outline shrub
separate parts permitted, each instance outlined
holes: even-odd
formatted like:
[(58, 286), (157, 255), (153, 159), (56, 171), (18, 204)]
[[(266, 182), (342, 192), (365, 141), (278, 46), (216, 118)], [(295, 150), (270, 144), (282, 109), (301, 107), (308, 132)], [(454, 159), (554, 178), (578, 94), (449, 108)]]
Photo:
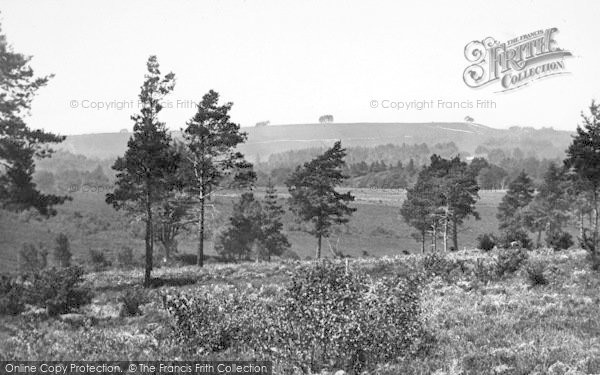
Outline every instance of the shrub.
[(421, 278), (407, 278), (396, 276), (386, 276), (376, 280), (356, 271), (346, 272), (344, 264), (324, 261), (294, 270), (291, 282), (282, 293), (265, 299), (239, 292), (207, 295), (187, 296), (180, 294), (164, 297), (165, 306), (174, 317), (177, 339), (184, 339), (190, 348), (201, 347), (205, 351), (219, 351), (234, 347), (251, 347), (263, 357), (274, 359), (307, 372), (316, 372), (326, 368), (340, 368), (357, 373), (373, 368), (376, 363), (391, 361), (401, 356), (408, 357), (417, 353), (428, 336), (422, 325), (418, 290), (422, 284)]
[(61, 233), (55, 238), (54, 256), (56, 263), (61, 267), (69, 267), (72, 255), (70, 249), (70, 245), (68, 237), (65, 234)]
[(485, 251), (489, 251), (493, 249), (496, 245), (496, 240), (494, 235), (492, 234), (484, 233), (486, 234), (479, 235), (477, 238), (478, 245), (478, 249)]
[(520, 230), (505, 232), (502, 237), (500, 241), (502, 247), (506, 249), (511, 247), (511, 243), (517, 242), (521, 248), (527, 249), (531, 249), (532, 245), (532, 242), (528, 235), (526, 231)]
[(562, 231), (554, 231), (549, 233), (548, 233), (546, 237), (546, 241), (547, 245), (556, 251), (561, 250), (565, 250), (572, 246), (574, 243), (572, 236), (570, 233)]
[(473, 270), (473, 274), (476, 279), (486, 284), (496, 279), (496, 277), (498, 274), (496, 264), (494, 263), (487, 262), (483, 259), (478, 258), (475, 263)]
[(92, 295), (90, 290), (79, 285), (82, 281), (83, 269), (77, 266), (60, 269), (53, 268), (45, 270), (33, 275), (31, 288), (28, 292), (28, 303), (45, 308), (50, 316), (69, 312), (91, 301)]
[(120, 316), (132, 316), (141, 315), (142, 313), (140, 309), (140, 306), (149, 302), (149, 299), (146, 291), (141, 288), (131, 288), (133, 289), (128, 289), (125, 293), (121, 295), (119, 299), (122, 304), (121, 309)]
[(529, 261), (525, 267), (526, 274), (531, 286), (533, 287), (541, 285), (545, 285), (548, 284), (548, 281), (544, 274), (546, 270), (546, 264), (540, 261), (535, 262)]
[(14, 279), (3, 275), (0, 278), (0, 315), (17, 315), (25, 310), (24, 287)]
[(447, 257), (441, 254), (437, 253), (432, 253), (427, 255), (423, 259), (423, 265), (424, 271), (428, 274), (432, 276), (440, 276), (446, 280), (450, 282), (452, 271), (460, 267), (458, 263), (448, 259)]
[(95, 271), (98, 271), (103, 269), (111, 265), (110, 261), (108, 261), (103, 251), (95, 249), (90, 249), (89, 252), (89, 258), (92, 265)]
[(527, 254), (524, 250), (520, 249), (502, 249), (499, 253), (496, 263), (496, 267), (497, 273), (499, 277), (503, 277), (504, 275), (511, 274), (519, 270), (523, 264), (528, 258)]

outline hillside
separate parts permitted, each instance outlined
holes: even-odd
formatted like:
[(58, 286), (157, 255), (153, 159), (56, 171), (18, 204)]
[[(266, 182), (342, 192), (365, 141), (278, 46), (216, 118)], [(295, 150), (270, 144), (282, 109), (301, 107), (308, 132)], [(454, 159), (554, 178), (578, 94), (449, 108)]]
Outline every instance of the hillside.
[[(344, 146), (373, 146), (387, 144), (409, 144), (453, 142), (463, 151), (474, 153), (479, 145), (502, 149), (502, 146), (519, 147), (527, 151), (534, 150), (542, 157), (560, 157), (571, 140), (571, 133), (546, 128), (539, 130), (528, 128), (497, 129), (479, 124), (460, 122), (456, 123), (346, 123), (273, 125), (261, 127), (243, 127), (248, 134), (248, 141), (239, 149), (253, 161), (258, 157), (263, 159), (274, 153), (292, 150), (323, 146), (329, 146), (334, 140), (342, 140)], [(75, 135), (69, 136), (58, 148), (90, 157), (113, 158), (124, 153), (130, 133), (112, 133)], [(179, 137), (179, 132), (175, 132), (174, 136)]]

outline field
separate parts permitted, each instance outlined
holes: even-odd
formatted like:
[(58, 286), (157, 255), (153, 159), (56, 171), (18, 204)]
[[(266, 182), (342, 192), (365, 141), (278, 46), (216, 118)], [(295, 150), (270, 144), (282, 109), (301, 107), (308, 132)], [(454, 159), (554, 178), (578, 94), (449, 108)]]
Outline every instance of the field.
[[(144, 241), (143, 228), (140, 222), (136, 222), (104, 203), (104, 194), (78, 192), (73, 194), (73, 201), (58, 207), (58, 216), (46, 220), (27, 214), (18, 215), (0, 211), (0, 272), (15, 271), (18, 264), (18, 250), (26, 243), (42, 246), (51, 252), (57, 233), (64, 232), (69, 237), (75, 263), (86, 264), (90, 249), (104, 251), (108, 258), (114, 260), (118, 252), (124, 247), (131, 247), (139, 258), (143, 256)], [(399, 210), (405, 195), (403, 190), (353, 189), (356, 199), (354, 205), (357, 210), (347, 225), (338, 228), (328, 241), (323, 242), (323, 256), (330, 256), (329, 246), (337, 246), (344, 254), (354, 257), (396, 255), (406, 251), (411, 252), (420, 251), (420, 245), (411, 236), (412, 230), (400, 216)], [(477, 207), (481, 220), (469, 219), (461, 229), (459, 237), (459, 248), (474, 248), (478, 234), (497, 231), (496, 208), (504, 193), (496, 191), (481, 191)], [(316, 239), (303, 231), (288, 211), (284, 218), (284, 227), (292, 245), (292, 249), (303, 259), (315, 256)], [(209, 226), (213, 231), (224, 225), (230, 213), (235, 193), (218, 196), (208, 210)], [(190, 232), (180, 238), (180, 252), (194, 254), (197, 246), (196, 233)], [(215, 256), (209, 236), (206, 255)], [(285, 188), (279, 188), (283, 205)], [(256, 195), (260, 199), (263, 194), (259, 189)]]
[[(529, 253), (530, 259), (544, 263), (548, 285), (531, 286), (523, 270), (487, 282), (472, 272), (452, 270), (447, 276), (431, 276), (421, 289), (422, 318), (426, 328), (433, 337), (427, 353), (408, 359), (378, 364), (373, 371), (379, 374), (588, 374), (600, 373), (600, 322), (598, 315), (600, 272), (590, 270), (584, 250), (571, 250), (563, 252), (534, 251)], [(162, 307), (160, 295), (164, 293), (184, 292), (205, 294), (226, 293), (269, 295), (280, 293), (288, 283), (290, 275), (309, 261), (268, 263), (212, 264), (199, 271), (193, 266), (178, 268), (161, 268), (154, 273), (167, 283), (188, 285), (158, 287), (149, 291), (150, 298), (141, 308), (143, 316), (120, 317), (120, 296), (142, 280), (142, 270), (110, 271), (87, 274), (85, 283), (95, 291), (93, 302), (74, 317), (57, 319), (44, 317), (43, 312), (33, 311), (17, 317), (0, 317), (0, 360), (44, 360), (140, 360), (200, 358), (204, 359), (235, 360), (257, 358), (251, 349), (240, 350), (230, 349), (201, 355), (191, 354), (186, 345), (172, 338), (173, 319)], [(350, 272), (364, 271), (376, 278), (422, 264), (421, 254), (373, 259), (351, 259), (349, 265)], [(466, 264), (468, 269), (479, 262), (493, 261), (498, 256), (495, 252), (484, 254), (477, 251), (462, 251), (452, 254), (450, 259)], [(274, 364), (275, 374), (283, 373), (280, 362)], [(320, 373), (332, 373), (337, 369), (329, 369)]]

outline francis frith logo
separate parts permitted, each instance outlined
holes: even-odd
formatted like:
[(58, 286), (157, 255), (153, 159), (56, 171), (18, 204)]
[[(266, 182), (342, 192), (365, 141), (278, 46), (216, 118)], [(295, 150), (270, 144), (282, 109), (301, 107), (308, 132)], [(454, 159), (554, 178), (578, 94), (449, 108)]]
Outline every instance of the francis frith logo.
[(555, 38), (558, 31), (557, 27), (535, 31), (507, 41), (502, 43), (491, 37), (486, 38), (480, 41), (473, 41), (466, 45), (464, 52), (465, 57), (471, 64), (464, 70), (463, 79), (466, 85), (473, 88), (478, 88), (497, 82), (501, 87), (499, 92), (513, 90), (527, 85), (536, 80), (546, 77), (568, 73), (565, 67), (565, 58), (572, 56), (570, 51), (559, 48)]

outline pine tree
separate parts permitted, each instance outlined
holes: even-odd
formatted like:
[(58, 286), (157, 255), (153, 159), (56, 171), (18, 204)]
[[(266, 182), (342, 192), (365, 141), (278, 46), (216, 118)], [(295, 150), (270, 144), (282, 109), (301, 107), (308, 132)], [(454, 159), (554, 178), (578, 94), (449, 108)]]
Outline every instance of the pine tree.
[(164, 123), (158, 121), (158, 114), (162, 109), (161, 100), (173, 90), (175, 82), (174, 73), (169, 73), (163, 77), (160, 72), (156, 56), (150, 56), (147, 62), (147, 72), (139, 97), (140, 101), (143, 105), (141, 112), (131, 117), (134, 122), (133, 134), (128, 142), (128, 148), (124, 156), (117, 159), (112, 168), (117, 171), (117, 180), (114, 192), (107, 194), (106, 202), (117, 209), (126, 209), (132, 212), (141, 214), (146, 227), (145, 234), (145, 255), (146, 259), (144, 285), (149, 286), (151, 282), (154, 237), (153, 228), (153, 213), (157, 205), (171, 188), (170, 183), (178, 165), (178, 155), (171, 145), (171, 138)]
[(527, 222), (530, 230), (538, 233), (537, 239), (538, 247), (541, 242), (541, 236), (544, 231), (550, 236), (562, 232), (562, 228), (566, 225), (569, 219), (570, 202), (566, 193), (568, 190), (567, 182), (563, 170), (554, 163), (550, 163), (538, 192), (531, 203), (527, 206), (526, 213), (528, 218)]
[(503, 232), (504, 244), (506, 246), (513, 241), (519, 241), (523, 247), (529, 247), (529, 240), (526, 230), (530, 218), (526, 213), (525, 209), (533, 199), (534, 193), (534, 187), (532, 181), (523, 170), (509, 185), (508, 190), (502, 199), (498, 207), (497, 217), (499, 221), (499, 230)]
[(29, 65), (31, 57), (13, 51), (7, 42), (5, 35), (0, 33), (0, 208), (16, 211), (20, 211), (33, 208), (45, 216), (52, 216), (56, 214), (54, 206), (65, 202), (69, 197), (41, 193), (33, 181), (33, 174), (35, 170), (35, 158), (46, 158), (51, 156), (53, 152), (49, 144), (62, 142), (65, 138), (42, 130), (32, 130), (26, 124), (23, 118), (31, 108), (33, 98), (38, 89), (46, 85), (52, 76), (42, 77), (34, 77), (33, 69)]
[(582, 227), (582, 236), (581, 241), (584, 246), (594, 253), (598, 252), (600, 238), (599, 234), (600, 228), (600, 215), (598, 207), (599, 196), (598, 191), (600, 187), (600, 106), (593, 101), (589, 108), (590, 113), (589, 117), (582, 113), (583, 124), (577, 126), (577, 133), (567, 151), (567, 157), (565, 160), (565, 165), (571, 172), (579, 193), (590, 198), (591, 237), (589, 239), (586, 234), (587, 230)]
[(259, 241), (258, 243), (261, 253), (260, 255), (270, 261), (272, 255), (279, 256), (291, 246), (286, 236), (282, 233), (283, 225), (281, 220), (284, 213), (282, 206), (278, 204), (277, 199), (278, 199), (277, 192), (270, 179), (269, 179), (264, 200), (262, 205), (263, 209)]
[(256, 177), (252, 169), (252, 164), (248, 163), (240, 152), (236, 151), (236, 147), (247, 139), (247, 134), (240, 131), (240, 125), (230, 121), (229, 113), (233, 104), (229, 103), (218, 105), (219, 94), (211, 89), (202, 99), (197, 108), (197, 112), (188, 123), (184, 131), (184, 137), (187, 148), (186, 157), (189, 173), (189, 191), (196, 198), (199, 205), (198, 221), (199, 231), (199, 239), (197, 255), (197, 265), (202, 267), (204, 259), (205, 221), (205, 210), (207, 202), (228, 175), (236, 171), (234, 180), (238, 186), (243, 186), (253, 183)]
[(341, 172), (346, 152), (341, 146), (341, 142), (337, 141), (332, 148), (302, 166), (298, 166), (286, 182), (291, 197), (289, 201), (291, 209), (299, 221), (305, 221), (313, 223), (309, 233), (317, 237), (317, 243), (316, 258), (321, 258), (322, 238), (329, 236), (331, 226), (335, 224), (343, 224), (349, 222), (349, 217), (356, 209), (349, 206), (348, 203), (353, 201), (354, 197), (350, 192), (340, 193), (334, 190), (348, 177)]

